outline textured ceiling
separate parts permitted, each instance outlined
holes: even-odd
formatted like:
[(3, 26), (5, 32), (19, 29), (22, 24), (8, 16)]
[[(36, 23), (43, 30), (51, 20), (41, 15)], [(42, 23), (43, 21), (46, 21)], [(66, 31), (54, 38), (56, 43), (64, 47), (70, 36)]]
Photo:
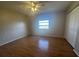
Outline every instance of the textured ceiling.
[(50, 12), (50, 11), (54, 12), (59, 11), (63, 11), (67, 9), (67, 8), (71, 3), (72, 2), (60, 1), (55, 1), (51, 2), (43, 3), (44, 5), (45, 6), (41, 8), (41, 12)]
[[(38, 13), (49, 12), (54, 12), (63, 11), (67, 9), (67, 7), (72, 3), (68, 1), (40, 1), (40, 2), (42, 5), (41, 9), (40, 7), (40, 12)], [(28, 1), (10, 1), (12, 2), (9, 1), (5, 2), (7, 1), (4, 2), (0, 1), (0, 6), (3, 6), (7, 8), (11, 8), (12, 9), (20, 12), (26, 14), (31, 14), (30, 11), (31, 10), (27, 8), (28, 4)]]

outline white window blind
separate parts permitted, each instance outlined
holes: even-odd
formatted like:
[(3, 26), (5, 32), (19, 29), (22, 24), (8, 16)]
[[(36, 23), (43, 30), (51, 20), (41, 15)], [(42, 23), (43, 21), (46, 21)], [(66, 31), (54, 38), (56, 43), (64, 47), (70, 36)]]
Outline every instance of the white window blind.
[(39, 20), (39, 29), (49, 29), (49, 20)]

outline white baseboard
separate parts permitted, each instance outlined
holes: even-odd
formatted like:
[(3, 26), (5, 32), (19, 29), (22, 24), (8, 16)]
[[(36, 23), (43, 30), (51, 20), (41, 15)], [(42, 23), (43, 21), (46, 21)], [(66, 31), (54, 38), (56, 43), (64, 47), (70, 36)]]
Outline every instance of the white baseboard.
[(68, 43), (74, 48), (75, 48), (74, 45), (73, 46), (69, 40), (66, 39), (68, 38), (65, 38)]
[(17, 40), (26, 36), (27, 35), (22, 35), (24, 36), (21, 36), (10, 41), (2, 43), (0, 45), (1, 46), (11, 42)]
[(36, 36), (45, 37), (55, 37), (60, 38), (64, 38), (64, 36), (52, 36), (42, 35), (38, 35), (32, 34), (32, 36)]
[(74, 48), (73, 50), (78, 57), (79, 57), (79, 55)]

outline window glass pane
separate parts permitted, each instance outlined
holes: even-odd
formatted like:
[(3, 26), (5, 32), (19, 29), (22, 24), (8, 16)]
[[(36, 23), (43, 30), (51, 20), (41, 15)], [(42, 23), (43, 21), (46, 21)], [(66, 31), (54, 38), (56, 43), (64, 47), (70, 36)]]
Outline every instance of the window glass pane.
[(39, 29), (48, 29), (48, 26), (39, 26)]
[(47, 23), (39, 23), (39, 25), (50, 25)]
[(41, 22), (50, 22), (47, 20), (40, 20), (42, 21), (38, 21)]

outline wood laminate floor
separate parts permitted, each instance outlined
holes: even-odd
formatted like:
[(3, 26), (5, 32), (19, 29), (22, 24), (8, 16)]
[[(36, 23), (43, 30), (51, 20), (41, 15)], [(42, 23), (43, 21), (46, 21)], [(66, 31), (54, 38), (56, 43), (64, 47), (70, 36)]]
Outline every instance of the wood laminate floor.
[(39, 56), (44, 57), (49, 57), (47, 56), (56, 57), (76, 57), (76, 55), (73, 51), (73, 49), (70, 45), (65, 39), (57, 38), (43, 37), (37, 37), (33, 36), (35, 37), (30, 36), (28, 37), (26, 37), (12, 42), (2, 46), (0, 46), (0, 56), (3, 57), (1, 56), (10, 57), (8, 56), (13, 57), (13, 56), (16, 57), (21, 57), (25, 56), (28, 57), (26, 56), (30, 57), (28, 56), (33, 57), (41, 57)]

